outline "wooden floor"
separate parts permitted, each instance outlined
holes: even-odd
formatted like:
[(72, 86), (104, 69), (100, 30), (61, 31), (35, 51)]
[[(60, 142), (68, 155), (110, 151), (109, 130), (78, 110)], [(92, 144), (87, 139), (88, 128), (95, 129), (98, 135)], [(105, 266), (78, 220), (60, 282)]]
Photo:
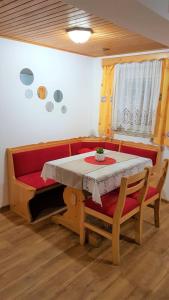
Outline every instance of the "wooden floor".
[[(53, 224), (48, 220), (35, 225), (27, 225), (22, 219), (11, 212), (7, 211), (0, 215), (0, 300), (20, 299), (41, 300), (46, 299), (65, 300), (112, 299), (120, 300), (127, 299), (150, 299), (165, 300), (169, 299), (169, 204), (162, 202), (161, 219), (161, 226), (160, 230), (156, 229), (151, 223), (153, 221), (151, 209), (147, 208), (146, 216), (146, 221), (144, 224), (144, 244), (141, 246), (121, 240), (120, 244), (121, 248), (121, 267), (111, 265), (111, 243), (107, 240), (102, 240), (99, 247), (95, 248), (89, 245), (84, 247), (80, 246), (78, 236), (61, 226)], [(129, 233), (132, 237), (132, 223), (130, 222), (123, 227), (122, 232)]]

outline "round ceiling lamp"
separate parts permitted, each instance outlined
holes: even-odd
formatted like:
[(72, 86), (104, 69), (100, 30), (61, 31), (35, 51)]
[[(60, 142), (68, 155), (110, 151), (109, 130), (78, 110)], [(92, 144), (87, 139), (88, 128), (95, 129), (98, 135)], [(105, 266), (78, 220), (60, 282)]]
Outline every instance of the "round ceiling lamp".
[(91, 35), (93, 32), (94, 31), (90, 28), (77, 27), (74, 27), (66, 29), (67, 34), (68, 32), (69, 37), (73, 42), (78, 43), (84, 43), (88, 41), (91, 36)]

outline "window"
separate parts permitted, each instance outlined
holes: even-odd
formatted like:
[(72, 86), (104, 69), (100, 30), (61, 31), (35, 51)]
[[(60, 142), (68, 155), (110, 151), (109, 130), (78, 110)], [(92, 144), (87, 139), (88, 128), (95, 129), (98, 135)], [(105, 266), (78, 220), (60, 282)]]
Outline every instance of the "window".
[(162, 65), (161, 61), (154, 60), (154, 61), (143, 62), (139, 63), (130, 63), (118, 64), (115, 66), (114, 81), (113, 113), (112, 118), (113, 122), (112, 126), (113, 130), (123, 134), (125, 133), (135, 135), (150, 136), (154, 128), (157, 106), (160, 94), (161, 73)]

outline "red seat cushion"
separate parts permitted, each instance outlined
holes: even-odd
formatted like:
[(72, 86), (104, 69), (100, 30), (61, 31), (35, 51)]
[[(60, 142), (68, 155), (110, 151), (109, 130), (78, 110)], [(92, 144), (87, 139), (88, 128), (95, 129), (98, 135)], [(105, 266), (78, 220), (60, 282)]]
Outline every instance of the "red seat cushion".
[(55, 183), (57, 182), (51, 179), (47, 179), (45, 182), (41, 176), (40, 178), (41, 172), (35, 172), (33, 173), (32, 173), (18, 177), (17, 180), (18, 180), (33, 187), (37, 189), (40, 189), (50, 186), (57, 184)]
[[(150, 186), (148, 189), (145, 199), (145, 201), (149, 199), (157, 194), (158, 194), (158, 192), (157, 188), (153, 187)], [(132, 194), (129, 196), (136, 199), (138, 198), (138, 192), (136, 192)]]
[(143, 157), (150, 158), (152, 161), (154, 166), (156, 164), (157, 154), (158, 152), (154, 150), (144, 149), (139, 148), (135, 147), (128, 146), (122, 145), (120, 151), (120, 152), (136, 155)]
[(93, 149), (87, 148), (82, 148), (78, 150), (78, 154), (81, 154), (86, 153), (92, 151), (93, 151)]
[[(118, 191), (113, 191), (101, 196), (102, 207), (101, 205), (96, 203), (90, 198), (85, 201), (85, 206), (92, 209), (97, 211), (110, 217), (113, 217), (116, 207), (118, 199), (119, 193)], [(140, 205), (136, 198), (135, 200), (134, 198), (127, 197), (125, 201), (125, 203), (122, 215), (124, 215), (131, 211)]]

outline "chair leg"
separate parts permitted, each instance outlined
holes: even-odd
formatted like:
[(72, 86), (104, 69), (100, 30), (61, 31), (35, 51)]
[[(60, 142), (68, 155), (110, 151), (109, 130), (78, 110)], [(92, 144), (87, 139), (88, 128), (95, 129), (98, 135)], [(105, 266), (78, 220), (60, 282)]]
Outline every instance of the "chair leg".
[(81, 229), (83, 230), (80, 229), (80, 245), (84, 245), (85, 243), (86, 238), (85, 233), (85, 228)]
[(120, 265), (120, 224), (113, 224), (112, 231), (112, 260), (114, 265)]
[(159, 228), (160, 226), (160, 199), (157, 199), (154, 204), (154, 219), (155, 227)]
[(85, 212), (84, 208), (85, 208), (83, 201), (81, 204), (80, 215), (80, 244), (83, 245), (85, 244), (86, 236), (86, 230), (84, 224), (85, 216)]
[(139, 213), (134, 216), (136, 216), (135, 221), (135, 240), (137, 244), (141, 245), (142, 243), (142, 239), (143, 223), (143, 209), (141, 209)]

